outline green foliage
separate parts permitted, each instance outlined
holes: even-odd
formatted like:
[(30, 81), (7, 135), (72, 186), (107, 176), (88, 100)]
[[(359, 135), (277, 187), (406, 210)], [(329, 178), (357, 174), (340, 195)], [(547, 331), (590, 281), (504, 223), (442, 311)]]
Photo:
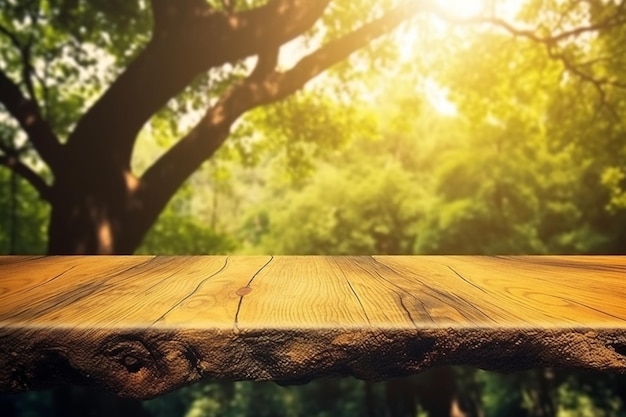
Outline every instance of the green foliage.
[(626, 209), (626, 174), (620, 167), (607, 167), (602, 175), (602, 184), (609, 189), (610, 199), (608, 206), (609, 211), (614, 212), (621, 210)]
[(397, 166), (390, 165), (379, 171), (370, 169), (365, 165), (362, 170), (355, 167), (352, 171), (342, 172), (328, 168), (319, 173), (312, 182), (297, 192), (292, 192), (288, 195), (278, 196), (272, 210), (256, 212), (252, 215), (260, 219), (267, 218), (263, 226), (267, 233), (262, 244), (268, 250), (277, 254), (373, 254), (377, 253), (406, 254), (411, 252), (415, 236), (414, 224), (420, 214), (420, 195), (414, 189), (414, 180)]
[(140, 254), (171, 255), (186, 254), (191, 255), (209, 255), (230, 253), (236, 248), (236, 244), (231, 237), (216, 232), (190, 216), (181, 216), (166, 210), (161, 216), (148, 234), (136, 253)]
[(170, 255), (186, 254), (191, 255), (201, 255), (224, 254), (232, 252), (237, 246), (235, 242), (230, 236), (217, 232), (192, 215), (189, 211), (189, 187), (183, 187), (172, 200), (154, 225), (137, 251), (138, 254)]
[[(40, 200), (37, 194), (27, 182), (18, 176), (12, 179), (10, 173), (4, 169), (0, 169), (0, 253), (27, 254), (40, 254), (45, 253), (47, 220), (49, 215), (49, 208), (44, 202)], [(13, 193), (13, 183), (15, 188)]]
[[(10, 76), (24, 84), (30, 77), (35, 95), (41, 104), (44, 116), (59, 136), (65, 138), (87, 107), (128, 63), (148, 40), (151, 21), (145, 2), (64, 0), (34, 1), (0, 0), (0, 25), (15, 37), (13, 41), (7, 36), (0, 36), (0, 67)], [(28, 69), (25, 76), (24, 65)]]
[(344, 101), (339, 97), (329, 98), (324, 90), (314, 89), (305, 93), (298, 93), (280, 102), (254, 110), (243, 118), (221, 156), (240, 161), (247, 166), (254, 166), (264, 160), (265, 155), (280, 156), (285, 163), (286, 171), (295, 185), (301, 184), (300, 180), (306, 178), (312, 174), (315, 159), (324, 159), (337, 150), (344, 148), (355, 137), (374, 134), (376, 127), (374, 119), (353, 101)]
[[(152, 417), (213, 417), (217, 416), (224, 417), (295, 417), (299, 416), (322, 417), (347, 417), (365, 414), (364, 382), (348, 378), (341, 379), (320, 379), (304, 385), (282, 387), (272, 382), (202, 382), (193, 386), (182, 388), (174, 392), (144, 403), (144, 407), (151, 411)], [(186, 408), (180, 408), (181, 404), (186, 404)]]

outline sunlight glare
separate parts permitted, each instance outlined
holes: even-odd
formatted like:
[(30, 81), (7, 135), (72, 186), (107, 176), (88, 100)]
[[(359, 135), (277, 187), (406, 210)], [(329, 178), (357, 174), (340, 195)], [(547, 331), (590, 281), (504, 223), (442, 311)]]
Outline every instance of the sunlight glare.
[(452, 117), (458, 115), (458, 110), (455, 104), (448, 98), (448, 89), (441, 86), (432, 78), (426, 78), (421, 86), (421, 88), (425, 94), (427, 100), (430, 104), (439, 114)]
[(478, 15), (484, 11), (486, 5), (484, 0), (436, 0), (436, 4), (444, 11), (458, 18), (467, 18)]

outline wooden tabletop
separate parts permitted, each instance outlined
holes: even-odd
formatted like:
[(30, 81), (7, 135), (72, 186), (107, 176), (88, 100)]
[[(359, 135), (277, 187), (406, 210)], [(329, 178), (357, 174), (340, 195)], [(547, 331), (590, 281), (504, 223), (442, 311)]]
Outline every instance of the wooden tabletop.
[(0, 256), (0, 390), (7, 392), (42, 388), (59, 383), (74, 383), (107, 390), (126, 397), (149, 398), (204, 378), (243, 379), (268, 379), (286, 382), (302, 382), (322, 375), (352, 375), (370, 380), (402, 375), (445, 364), (463, 364), (504, 371), (546, 366), (593, 369), (608, 372), (626, 372), (626, 256), (528, 256), (508, 257), (444, 256), (304, 257), (148, 256), (86, 256), (44, 257)]

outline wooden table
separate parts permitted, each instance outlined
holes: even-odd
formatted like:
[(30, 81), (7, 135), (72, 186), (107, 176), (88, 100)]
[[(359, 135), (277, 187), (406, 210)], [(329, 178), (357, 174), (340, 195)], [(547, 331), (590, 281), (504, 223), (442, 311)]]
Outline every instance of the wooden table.
[(189, 257), (136, 256), (14, 257), (0, 257), (0, 390), (6, 392), (36, 389), (63, 382), (105, 389), (122, 396), (148, 398), (204, 378), (272, 380), (297, 383), (325, 375), (350, 375), (371, 380), (402, 375), (445, 364), (463, 364), (504, 371), (547, 366), (593, 369), (608, 372), (626, 372), (626, 256), (420, 257), (229, 257), (221, 256)]

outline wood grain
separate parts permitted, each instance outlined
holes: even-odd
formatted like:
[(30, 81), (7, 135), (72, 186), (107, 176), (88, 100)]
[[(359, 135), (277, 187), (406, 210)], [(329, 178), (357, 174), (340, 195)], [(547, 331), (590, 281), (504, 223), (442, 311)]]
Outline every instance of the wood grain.
[(445, 364), (464, 364), (504, 371), (546, 366), (592, 369), (609, 372), (626, 372), (626, 256), (527, 256), (505, 257), (445, 256), (303, 257), (150, 256), (34, 257), (0, 256), (0, 390), (9, 392), (41, 388), (60, 383), (73, 383), (111, 391), (124, 397), (149, 398), (204, 378), (259, 379), (298, 382), (325, 375), (347, 375), (375, 379), (402, 375)]

